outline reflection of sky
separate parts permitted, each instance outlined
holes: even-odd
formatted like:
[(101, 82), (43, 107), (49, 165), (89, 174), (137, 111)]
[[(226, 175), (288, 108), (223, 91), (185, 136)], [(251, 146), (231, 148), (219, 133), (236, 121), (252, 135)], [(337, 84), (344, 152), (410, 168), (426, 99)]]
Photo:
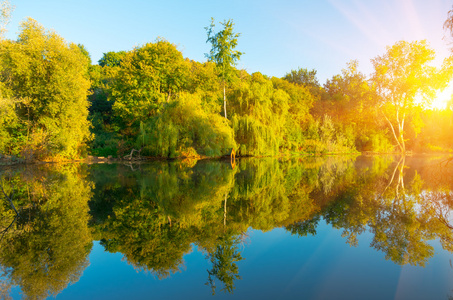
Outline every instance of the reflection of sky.
[(194, 246), (194, 251), (184, 257), (185, 266), (181, 272), (163, 280), (159, 280), (150, 274), (136, 271), (122, 259), (122, 255), (106, 253), (103, 248), (96, 242), (90, 255), (90, 266), (85, 270), (81, 279), (58, 295), (56, 299), (252, 299), (416, 299), (444, 299), (453, 287), (453, 272), (449, 261), (452, 255), (442, 250), (437, 241), (431, 243), (436, 249), (436, 255), (430, 260), (425, 268), (408, 266), (401, 267), (384, 259), (384, 254), (369, 247), (373, 235), (366, 233), (359, 237), (359, 247), (350, 247), (341, 236), (342, 231), (333, 229), (321, 221), (318, 227), (316, 236), (300, 237), (292, 236), (283, 229), (276, 229), (265, 233), (254, 230), (248, 232), (249, 238), (240, 247), (244, 259), (238, 263), (241, 280), (236, 281), (234, 295), (225, 294), (219, 290), (223, 287), (218, 283), (216, 296), (212, 298), (210, 287), (205, 285), (207, 281), (207, 271), (211, 266), (205, 255)]

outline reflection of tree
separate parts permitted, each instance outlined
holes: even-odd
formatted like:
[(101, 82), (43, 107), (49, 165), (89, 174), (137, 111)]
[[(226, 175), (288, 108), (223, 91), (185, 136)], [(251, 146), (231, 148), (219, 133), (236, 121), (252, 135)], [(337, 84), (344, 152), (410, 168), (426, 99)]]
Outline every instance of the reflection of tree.
[[(94, 192), (82, 169), (63, 167), (56, 171), (24, 172), (20, 175), (3, 176), (0, 182), (7, 196), (14, 190), (13, 204), (19, 212), (18, 218), (4, 236), (0, 249), (0, 271), (5, 275), (0, 282), (0, 290), (5, 296), (12, 285), (19, 285), (28, 297), (44, 297), (57, 294), (71, 282), (76, 282), (87, 263), (86, 257), (91, 245), (91, 232), (109, 252), (122, 252), (128, 262), (140, 270), (149, 270), (159, 278), (165, 278), (182, 269), (184, 255), (191, 251), (194, 244), (206, 254), (213, 266), (208, 272), (208, 283), (215, 293), (217, 283), (221, 282), (223, 292), (232, 292), (239, 277), (238, 263), (242, 258), (238, 245), (241, 236), (249, 228), (264, 230), (282, 227), (299, 236), (315, 235), (321, 219), (343, 231), (343, 235), (351, 245), (357, 245), (359, 235), (366, 231), (373, 233), (372, 246), (398, 264), (424, 265), (434, 252), (428, 241), (439, 238), (445, 249), (452, 251), (453, 239), (450, 220), (453, 201), (450, 182), (446, 185), (432, 178), (433, 170), (419, 167), (419, 161), (410, 158), (394, 161), (388, 158), (374, 157), (372, 162), (363, 158), (336, 161), (332, 159), (308, 158), (279, 161), (272, 159), (242, 159), (233, 171), (227, 161), (204, 161), (192, 164), (184, 162), (157, 162), (143, 165), (135, 171), (120, 165), (95, 165), (90, 170), (90, 180), (96, 182)], [(0, 230), (4, 230), (14, 218), (15, 213), (8, 201), (1, 201), (0, 206)], [(88, 202), (91, 215), (88, 221)]]
[[(6, 193), (4, 188), (2, 182), (0, 182), (0, 200), (3, 196), (6, 201), (2, 201), (0, 205), (0, 214), (2, 217), (2, 221), (0, 225), (0, 244), (3, 239), (3, 238), (8, 231), (13, 225), (19, 216), (19, 214), (13, 203), (12, 198), (13, 200), (13, 192), (10, 192), (9, 195)], [(8, 206), (13, 212), (14, 210), (14, 216), (11, 216), (12, 212), (8, 212)], [(12, 217), (12, 221), (7, 225), (8, 221), (6, 221), (11, 219)]]
[[(121, 168), (119, 177), (107, 180), (102, 170), (121, 167), (104, 165), (94, 168), (92, 174), (99, 177), (96, 184), (95, 196), (90, 203), (94, 232), (108, 251), (124, 253), (127, 260), (138, 269), (151, 271), (160, 278), (164, 278), (181, 269), (184, 255), (189, 252), (193, 243), (207, 253), (212, 263), (208, 281), (213, 288), (218, 280), (226, 286), (222, 290), (227, 292), (233, 290), (235, 280), (239, 278), (237, 262), (241, 257), (235, 239), (248, 229), (270, 230), (276, 227), (284, 227), (292, 233), (303, 236), (316, 234), (316, 228), (322, 218), (336, 228), (343, 229), (343, 235), (350, 245), (357, 245), (359, 235), (367, 231), (374, 233), (372, 245), (375, 249), (384, 252), (386, 257), (400, 264), (423, 265), (433, 254), (429, 241), (439, 237), (448, 246), (452, 236), (444, 221), (448, 220), (448, 208), (444, 205), (439, 208), (439, 203), (447, 203), (451, 197), (440, 201), (432, 201), (433, 193), (426, 193), (427, 183), (421, 179), (423, 174), (415, 172), (414, 161), (409, 158), (375, 157), (371, 160), (363, 158), (343, 160), (311, 158), (281, 161), (270, 159), (242, 159), (233, 171), (227, 162), (205, 161), (190, 165), (180, 162), (161, 162), (144, 165), (136, 172)], [(225, 213), (225, 195), (227, 199), (227, 208)]]
[(240, 238), (227, 234), (220, 238), (218, 243), (213, 253), (209, 253), (209, 257), (212, 264), (212, 269), (208, 271), (208, 281), (206, 284), (211, 286), (212, 294), (215, 295), (216, 287), (216, 279), (223, 283), (224, 287), (220, 290), (224, 292), (232, 293), (235, 288), (234, 281), (240, 279), (238, 266), (235, 264), (243, 259), (239, 250), (238, 245), (240, 241)]
[(121, 201), (119, 206), (115, 206), (113, 210), (114, 215), (97, 228), (102, 234), (101, 244), (110, 252), (121, 252), (134, 267), (141, 270), (150, 270), (159, 278), (165, 278), (179, 270), (183, 262), (183, 254), (190, 252), (190, 237), (187, 231), (181, 228), (176, 224), (171, 225), (155, 203), (150, 202), (145, 199), (136, 198), (131, 200), (127, 199), (129, 203)]
[[(406, 165), (407, 158), (401, 156), (392, 168), (371, 167), (357, 170), (353, 181), (339, 186), (326, 196), (330, 199), (319, 215), (336, 228), (343, 229), (343, 234), (349, 244), (354, 246), (358, 244), (357, 236), (368, 230), (373, 233), (372, 247), (385, 253), (385, 257), (399, 264), (424, 265), (429, 258), (433, 256), (434, 250), (429, 241), (439, 238), (445, 249), (452, 250), (453, 233), (448, 224), (451, 208), (451, 189), (430, 191), (431, 187), (423, 181), (421, 175), (409, 166), (419, 164), (419, 160), (413, 159)], [(307, 234), (304, 225), (311, 222), (306, 221), (301, 224), (301, 235)], [(297, 224), (287, 227), (292, 232), (298, 232), (293, 229)], [(313, 228), (308, 227), (309, 232), (314, 232)]]
[[(196, 242), (201, 234), (209, 235), (213, 228), (203, 231), (204, 225), (210, 222), (205, 219), (222, 221), (224, 217), (215, 219), (218, 201), (229, 191), (234, 172), (228, 164), (220, 163), (198, 163), (193, 167), (180, 162), (158, 162), (143, 166), (141, 173), (121, 172), (120, 184), (110, 183), (99, 185), (95, 192), (96, 197), (90, 204), (93, 214), (93, 220), (99, 238), (108, 251), (115, 252), (122, 252), (128, 261), (138, 269), (149, 270), (159, 278), (164, 278), (181, 269), (183, 262), (183, 255), (189, 252), (191, 248), (191, 243)], [(103, 212), (109, 207), (107, 215)]]
[[(143, 165), (140, 171), (132, 172), (119, 166), (98, 165), (91, 172), (96, 183), (95, 196), (90, 203), (95, 236), (108, 251), (123, 253), (129, 263), (140, 270), (149, 270), (159, 278), (164, 278), (181, 269), (183, 262), (183, 255), (190, 251), (193, 243), (208, 253), (213, 260), (213, 268), (209, 277), (213, 280), (218, 279), (238, 278), (239, 274), (231, 275), (238, 255), (235, 236), (239, 236), (250, 227), (267, 230), (279, 226), (288, 225), (295, 221), (305, 220), (317, 210), (308, 196), (311, 188), (306, 179), (317, 181), (313, 178), (318, 172), (319, 164), (309, 167), (296, 161), (281, 163), (275, 160), (245, 160), (233, 170), (228, 163), (219, 161), (199, 162), (192, 166), (179, 162), (159, 162)], [(122, 168), (114, 172), (120, 174), (116, 178), (106, 179), (109, 175), (103, 171), (111, 168)], [(232, 286), (229, 282), (225, 291), (232, 290)], [(227, 208), (225, 213), (225, 195), (227, 199)], [(227, 231), (229, 238), (225, 238)]]
[(88, 209), (87, 202), (91, 195), (91, 185), (81, 175), (77, 169), (63, 168), (55, 172), (41, 172), (37, 174), (27, 175), (32, 178), (26, 178), (17, 176), (4, 180), (5, 185), (14, 186), (15, 190), (13, 202), (20, 212), (18, 220), (4, 237), (0, 249), (0, 265), (2, 266), (3, 276), (10, 285), (19, 285), (27, 298), (43, 298), (56, 295), (66, 287), (69, 283), (77, 281), (88, 264), (87, 256), (91, 247), (91, 239), (88, 227)]
[(285, 229), (291, 232), (291, 234), (296, 234), (301, 237), (307, 236), (308, 234), (312, 235), (316, 235), (316, 228), (320, 220), (320, 216), (318, 215), (311, 219), (298, 221), (285, 227)]

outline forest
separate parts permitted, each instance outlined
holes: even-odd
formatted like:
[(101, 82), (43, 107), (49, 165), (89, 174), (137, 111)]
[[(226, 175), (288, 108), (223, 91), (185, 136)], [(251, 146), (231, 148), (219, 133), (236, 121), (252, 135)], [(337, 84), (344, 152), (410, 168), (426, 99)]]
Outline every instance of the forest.
[[(436, 54), (425, 41), (401, 41), (387, 47), (387, 51), (371, 60), (375, 70), (369, 77), (361, 73), (357, 61), (350, 61), (340, 73), (333, 76), (323, 84), (318, 82), (316, 69), (297, 68), (289, 71), (283, 78), (267, 76), (258, 72), (251, 74), (235, 67), (244, 53), (238, 51), (240, 34), (235, 32), (232, 19), (216, 24), (214, 18), (205, 29), (211, 49), (202, 63), (184, 57), (179, 48), (162, 37), (128, 51), (107, 51), (97, 63), (92, 61), (85, 46), (68, 42), (53, 31), (46, 29), (30, 17), (22, 22), (17, 40), (5, 39), (3, 30), (0, 42), (0, 156), (25, 161), (62, 161), (94, 156), (121, 158), (135, 150), (135, 154), (145, 158), (222, 157), (234, 152), (239, 156), (288, 156), (370, 152), (374, 153), (453, 152), (453, 101), (444, 109), (435, 109), (430, 106), (437, 92), (447, 87), (452, 78), (453, 57), (446, 58), (440, 67), (431, 66)], [(2, 22), (7, 22), (10, 11), (3, 7)], [(445, 30), (451, 33), (451, 18), (445, 22)]]

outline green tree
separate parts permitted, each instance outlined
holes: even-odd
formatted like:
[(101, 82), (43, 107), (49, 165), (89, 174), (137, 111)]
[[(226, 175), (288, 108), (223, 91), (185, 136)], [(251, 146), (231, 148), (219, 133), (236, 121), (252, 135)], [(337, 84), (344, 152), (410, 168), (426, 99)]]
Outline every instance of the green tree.
[(241, 145), (240, 148), (241, 155), (273, 155), (277, 154), (284, 142), (285, 132), (285, 125), (288, 114), (289, 103), (289, 95), (284, 91), (280, 89), (275, 89), (272, 81), (258, 72), (251, 75), (245, 75), (241, 81), (235, 82), (231, 89), (231, 96), (230, 105), (232, 124), (235, 134), (236, 142)]
[(291, 83), (286, 80), (274, 77), (271, 79), (275, 89), (278, 89), (283, 91), (289, 95), (289, 107), (284, 128), (285, 130), (285, 135), (284, 148), (294, 151), (300, 151), (305, 143), (307, 138), (306, 129), (312, 118), (310, 111), (313, 105), (315, 98), (307, 87)]
[(77, 44), (77, 45), (79, 48), (81, 52), (86, 58), (88, 61), (89, 66), (91, 66), (92, 60), (91, 61), (91, 56), (87, 49), (86, 48), (83, 44)]
[(348, 129), (352, 134), (348, 136), (356, 140), (351, 141), (356, 146), (358, 150), (377, 151), (392, 151), (392, 145), (386, 135), (386, 124), (377, 118), (376, 99), (372, 85), (368, 81), (365, 75), (358, 71), (358, 61), (352, 61), (347, 64), (347, 68), (343, 69), (341, 74), (334, 76), (326, 81), (321, 100), (316, 103), (312, 112), (316, 117), (321, 117), (326, 114), (330, 116), (334, 122), (339, 127), (342, 134), (347, 135)]
[(105, 54), (104, 52), (102, 57), (98, 62), (98, 64), (103, 67), (107, 66), (108, 67), (113, 67), (120, 66), (121, 62), (124, 58), (126, 56), (126, 52), (124, 51), (119, 51), (117, 52), (111, 51), (106, 53)]
[(87, 96), (90, 83), (87, 77), (88, 59), (82, 53), (77, 45), (68, 43), (54, 32), (47, 31), (33, 19), (29, 19), (21, 24), (21, 31), (17, 41), (2, 40), (0, 44), (0, 81), (4, 91), (12, 98), (20, 100), (26, 107), (18, 112), (19, 117), (28, 124), (27, 133), (27, 146), (22, 150), (36, 158), (41, 159), (60, 157), (68, 158), (77, 156), (82, 153), (86, 141), (90, 139)]
[[(91, 250), (92, 244), (91, 232), (88, 226), (88, 201), (92, 195), (92, 184), (86, 180), (83, 170), (72, 164), (64, 167), (33, 169), (26, 176), (16, 175), (11, 177), (5, 175), (0, 178), (0, 183), (9, 195), (13, 190), (13, 201), (19, 212), (19, 217), (9, 230), (2, 235), (0, 242), (0, 276), (7, 279), (11, 285), (20, 286), (22, 292), (27, 299), (43, 299), (50, 296), (55, 296), (63, 290), (71, 283), (77, 282), (88, 265), (88, 255)], [(0, 208), (2, 224), (5, 216), (4, 211)]]
[(242, 279), (239, 275), (239, 269), (236, 263), (243, 259), (239, 250), (238, 245), (240, 241), (240, 237), (234, 236), (228, 233), (218, 239), (220, 239), (215, 249), (215, 252), (209, 254), (212, 265), (212, 269), (208, 271), (208, 280), (207, 284), (211, 285), (212, 294), (215, 295), (216, 286), (215, 283), (216, 278), (224, 284), (224, 288), (220, 290), (224, 292), (232, 293), (235, 288), (234, 283), (235, 280)]
[(309, 70), (305, 68), (300, 68), (296, 70), (293, 70), (285, 75), (283, 79), (295, 84), (306, 87), (312, 94), (314, 96), (317, 98), (319, 97), (321, 92), (320, 85), (316, 76), (317, 72), (315, 69)]
[(406, 152), (405, 127), (406, 118), (411, 114), (416, 113), (432, 101), (437, 90), (445, 88), (451, 76), (449, 71), (451, 68), (451, 59), (445, 61), (441, 69), (428, 65), (435, 58), (435, 54), (433, 50), (429, 48), (426, 41), (418, 41), (410, 43), (405, 41), (400, 41), (391, 47), (387, 47), (387, 51), (384, 55), (376, 57), (372, 61), (375, 70), (372, 79), (375, 85), (378, 96), (379, 108), (391, 129), (394, 138), (402, 154)]
[(112, 85), (112, 92), (111, 97), (114, 102), (113, 109), (116, 115), (124, 121), (126, 126), (132, 126), (135, 130), (139, 128), (140, 121), (145, 121), (150, 117), (155, 115), (164, 103), (175, 97), (185, 87), (188, 74), (188, 66), (184, 60), (181, 52), (177, 50), (176, 46), (165, 40), (159, 39), (154, 43), (149, 43), (132, 51), (127, 53), (123, 59), (115, 79)]
[(216, 33), (214, 30), (215, 26), (214, 22), (214, 18), (211, 18), (211, 25), (205, 28), (207, 32), (207, 42), (211, 43), (211, 51), (206, 55), (209, 61), (214, 61), (217, 67), (217, 71), (223, 83), (224, 113), (225, 118), (227, 118), (226, 101), (226, 93), (225, 88), (226, 82), (230, 81), (236, 63), (240, 58), (243, 53), (233, 49), (235, 49), (237, 45), (237, 40), (240, 35), (239, 33), (234, 33), (233, 30), (234, 22), (230, 19), (220, 23), (224, 29)]
[(89, 69), (89, 76), (92, 83), (88, 99), (90, 103), (89, 112), (89, 118), (92, 125), (91, 130), (94, 135), (94, 140), (90, 143), (91, 153), (97, 156), (103, 156), (123, 154), (120, 146), (122, 137), (119, 131), (118, 123), (113, 111), (114, 99), (111, 95), (113, 86), (120, 68), (120, 63), (126, 54), (123, 50), (119, 52), (111, 52), (105, 53), (100, 61), (100, 65), (91, 65)]
[(232, 128), (228, 125), (227, 121), (218, 114), (206, 112), (202, 107), (201, 96), (197, 94), (180, 93), (179, 99), (164, 104), (158, 115), (151, 117), (148, 121), (141, 124), (140, 131), (137, 141), (140, 147), (145, 147), (144, 153), (165, 157), (192, 156), (196, 156), (199, 154), (210, 156), (216, 156), (227, 155), (236, 145), (234, 139), (234, 134)]

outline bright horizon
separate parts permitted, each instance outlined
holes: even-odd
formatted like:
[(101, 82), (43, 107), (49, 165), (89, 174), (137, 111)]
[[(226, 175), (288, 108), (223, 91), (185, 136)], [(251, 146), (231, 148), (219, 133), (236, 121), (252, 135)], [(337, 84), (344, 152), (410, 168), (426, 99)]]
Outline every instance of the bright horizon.
[[(214, 17), (217, 23), (226, 19), (233, 19), (235, 32), (241, 33), (237, 48), (244, 53), (237, 67), (250, 73), (259, 72), (269, 76), (282, 77), (293, 69), (304, 68), (317, 70), (317, 77), (321, 84), (343, 70), (350, 60), (359, 60), (359, 71), (369, 76), (373, 71), (370, 59), (385, 53), (387, 47), (400, 40), (412, 41), (425, 39), (436, 52), (436, 65), (440, 64), (450, 53), (448, 42), (444, 37), (443, 24), (452, 5), (451, 1), (443, 0), (426, 1), (422, 0), (372, 0), (364, 2), (356, 0), (342, 1), (287, 1), (280, 3), (273, 1), (234, 1), (224, 2), (192, 1), (148, 1), (130, 0), (127, 5), (121, 1), (94, 1), (83, 0), (75, 2), (52, 0), (37, 1), (29, 0), (10, 0), (15, 7), (8, 29), (7, 38), (16, 39), (20, 22), (29, 17), (35, 19), (47, 29), (53, 29), (67, 41), (83, 44), (90, 53), (95, 64), (105, 52), (128, 50), (161, 37), (177, 45), (184, 57), (201, 62), (206, 60), (204, 54), (209, 51), (210, 45), (206, 43), (206, 32), (204, 28), (209, 25), (210, 18)], [(442, 103), (450, 99), (452, 87), (449, 95), (442, 94), (435, 106), (440, 107)]]

